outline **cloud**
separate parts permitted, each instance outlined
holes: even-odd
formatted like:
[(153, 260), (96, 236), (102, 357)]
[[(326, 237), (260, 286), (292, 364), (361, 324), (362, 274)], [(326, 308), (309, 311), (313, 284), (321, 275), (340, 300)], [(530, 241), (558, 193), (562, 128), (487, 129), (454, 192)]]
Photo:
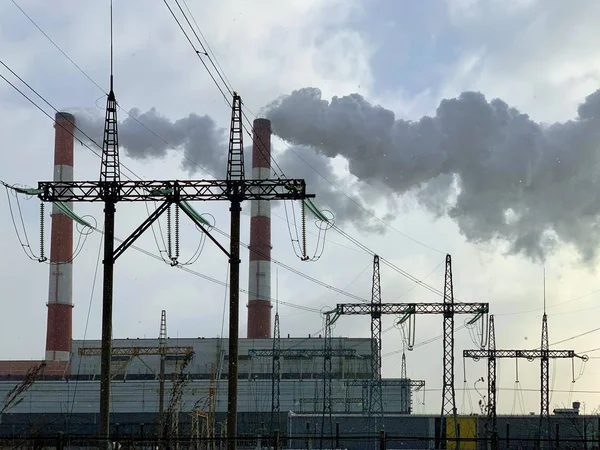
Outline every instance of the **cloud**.
[(446, 214), (456, 222), (462, 234), (471, 242), (489, 242), (500, 238), (509, 243), (511, 253), (523, 254), (534, 260), (543, 260), (560, 243), (573, 244), (584, 261), (590, 262), (596, 258), (595, 244), (600, 236), (596, 224), (600, 211), (600, 204), (594, 194), (598, 186), (597, 174), (600, 108), (600, 92), (591, 95), (579, 106), (577, 119), (543, 126), (499, 99), (487, 101), (482, 93), (465, 91), (457, 97), (441, 101), (433, 117), (425, 116), (415, 122), (396, 119), (393, 112), (372, 104), (357, 94), (324, 100), (319, 89), (304, 88), (280, 98), (268, 106), (266, 115), (272, 122), (274, 132), (291, 144), (309, 146), (328, 158), (342, 156), (347, 160), (350, 173), (362, 181), (372, 184), (383, 184), (398, 195), (416, 191), (422, 205), (438, 214)]

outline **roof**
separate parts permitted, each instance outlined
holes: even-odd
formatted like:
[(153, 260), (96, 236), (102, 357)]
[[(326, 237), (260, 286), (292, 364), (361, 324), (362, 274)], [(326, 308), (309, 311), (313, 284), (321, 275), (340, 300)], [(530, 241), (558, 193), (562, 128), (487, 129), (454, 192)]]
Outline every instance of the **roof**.
[(25, 376), (29, 370), (32, 370), (39, 365), (44, 364), (42, 371), (43, 375), (60, 375), (60, 376), (64, 375), (68, 368), (69, 363), (66, 361), (52, 361), (30, 360), (6, 360), (4, 361), (0, 361), (0, 375), (5, 376)]

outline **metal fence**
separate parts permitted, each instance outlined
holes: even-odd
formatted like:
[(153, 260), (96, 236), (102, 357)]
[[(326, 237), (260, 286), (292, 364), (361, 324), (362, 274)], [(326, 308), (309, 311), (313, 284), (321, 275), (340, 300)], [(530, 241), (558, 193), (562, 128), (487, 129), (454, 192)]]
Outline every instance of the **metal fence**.
[[(269, 435), (240, 436), (236, 439), (238, 449), (301, 450), (401, 450), (429, 449), (464, 450), (519, 450), (523, 449), (540, 450), (600, 450), (600, 442), (586, 439), (561, 439), (557, 438), (544, 440), (536, 438), (502, 439), (493, 440), (481, 438), (437, 439), (429, 437), (400, 435), (389, 435), (383, 432), (369, 435), (351, 434), (320, 436), (311, 435), (299, 436), (285, 436), (276, 432)], [(225, 450), (227, 442), (226, 437), (216, 437), (209, 439), (201, 437), (185, 437), (160, 439), (155, 437), (135, 437), (127, 436), (121, 437), (117, 435), (110, 438), (110, 449), (118, 450)], [(60, 432), (54, 437), (26, 436), (0, 437), (1, 450), (81, 450), (105, 448), (104, 441), (96, 436), (68, 436)]]

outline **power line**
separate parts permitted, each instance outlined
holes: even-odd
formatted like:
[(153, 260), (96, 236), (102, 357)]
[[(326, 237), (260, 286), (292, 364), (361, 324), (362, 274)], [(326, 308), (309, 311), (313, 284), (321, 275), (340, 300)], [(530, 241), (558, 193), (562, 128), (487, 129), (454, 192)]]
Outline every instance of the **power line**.
[[(199, 37), (182, 8), (179, 2), (179, 0), (175, 0), (176, 3), (181, 12), (190, 28), (199, 42), (205, 56), (207, 56), (212, 65), (215, 70), (231, 96), (233, 94), (232, 90), (225, 81), (221, 73), (223, 71), (218, 70)], [(186, 8), (191, 16), (191, 12), (187, 6), (186, 2)], [(199, 31), (198, 25), (194, 18), (194, 22)], [(196, 52), (199, 54), (201, 52)]]
[[(21, 12), (44, 36), (51, 44), (93, 84), (102, 92), (106, 95), (109, 94), (71, 58), (27, 13), (15, 0), (11, 1)], [(209, 175), (215, 178), (217, 177), (203, 166), (190, 158), (186, 154), (169, 143), (124, 108), (118, 105), (119, 109), (124, 112), (132, 119), (171, 149), (176, 151), (181, 154), (184, 158)], [(203, 36), (188, 6), (184, 3), (190, 14), (201, 36)], [(346, 248), (351, 249), (342, 244), (330, 241), (330, 243)], [(209, 58), (216, 71), (215, 62)], [(206, 46), (212, 54), (212, 51), (206, 41)], [(276, 214), (273, 214), (282, 220), (286, 219)], [(223, 79), (224, 73), (218, 75)], [(217, 60), (216, 64), (220, 68)], [(311, 234), (316, 235), (315, 233), (309, 232)], [(92, 142), (91, 138), (88, 137)]]
[(197, 30), (200, 35), (204, 40), (205, 47), (199, 39), (203, 49), (206, 47), (208, 50), (207, 54), (211, 54), (209, 56), (213, 58), (210, 60), (214, 67), (215, 62), (217, 67), (215, 67), (216, 70), (220, 70), (222, 76), (225, 80), (225, 84), (232, 90), (232, 85), (225, 74), (218, 61), (207, 40), (204, 36), (195, 18), (187, 4), (186, 0), (182, 0), (195, 25)]
[(600, 326), (596, 328), (592, 329), (582, 333), (555, 342), (551, 344), (550, 345), (550, 346), (554, 346), (562, 343), (576, 339), (584, 336), (590, 334), (600, 331)]
[[(192, 42), (190, 37), (184, 29), (182, 25), (172, 9), (168, 3), (167, 0), (163, 0), (169, 11), (179, 27), (188, 41), (195, 53), (198, 58), (201, 62), (223, 97), (226, 103), (231, 107), (231, 104), (227, 96), (223, 91), (221, 87), (204, 61), (201, 57), (201, 52), (198, 51)], [(187, 18), (176, 0), (176, 2), (185, 17)]]
[[(582, 299), (600, 292), (600, 289), (596, 289), (580, 296), (569, 299), (565, 301), (555, 303), (551, 305), (547, 306), (547, 309), (553, 308), (564, 304), (573, 302)], [(507, 313), (499, 313), (494, 315), (500, 316), (513, 315), (518, 315), (541, 311), (544, 309), (542, 308), (535, 308), (530, 310)], [(583, 311), (588, 309), (579, 310), (579, 311)], [(594, 308), (589, 308), (590, 310)]]
[[(442, 296), (443, 294), (440, 290), (429, 285), (425, 283), (421, 280), (405, 271), (389, 261), (381, 257), (381, 262), (394, 270), (411, 281), (423, 287), (428, 290), (437, 295)], [(25, 12), (22, 8), (19, 7), (15, 0), (12, 0), (13, 2), (26, 16), (53, 44), (57, 48), (67, 57), (69, 61), (73, 63), (81, 72), (85, 74), (87, 78), (91, 80), (91, 79), (72, 59), (67, 56), (65, 52), (61, 50), (59, 46), (53, 41), (49, 37)], [(338, 227), (334, 226), (337, 231), (364, 251), (370, 255), (374, 255), (375, 253), (357, 240), (353, 238)], [(168, 9), (187, 39), (190, 44), (198, 56), (200, 56), (198, 51), (193, 44), (190, 37), (185, 31), (181, 23), (177, 18), (172, 9), (169, 5), (166, 0), (163, 0)], [(225, 99), (228, 105), (230, 104), (226, 96), (220, 87), (216, 79), (212, 74), (209, 69), (207, 65), (202, 61), (205, 68), (209, 73), (213, 82), (218, 86), (219, 90)], [(135, 117), (127, 113), (131, 117), (135, 119), (138, 123), (167, 145), (173, 148), (170, 144), (156, 134)], [(210, 175), (213, 176), (210, 172), (185, 155), (182, 151), (181, 153), (190, 161), (194, 164), (199, 167)], [(120, 164), (126, 169), (134, 176), (139, 179), (141, 179), (139, 176), (129, 169), (122, 163)], [(273, 157), (274, 156), (270, 156), (271, 160), (276, 164), (280, 171), (283, 177), (283, 172)], [(204, 49), (204, 47), (197, 34), (194, 31), (194, 34)], [(101, 147), (92, 140), (86, 134), (82, 132), (90, 141), (96, 144), (96, 146)], [(107, 93), (95, 82), (92, 83), (100, 88), (102, 92)], [(183, 15), (185, 16), (185, 12), (181, 8), (178, 2), (177, 3)], [(318, 173), (318, 171), (313, 167), (305, 161), (310, 168), (314, 170)], [(39, 97), (48, 104), (50, 105), (47, 101), (36, 92)], [(218, 72), (217, 65), (213, 63), (213, 66)], [(245, 114), (243, 114), (244, 118), (249, 122), (249, 120)], [(186, 16), (186, 20), (191, 28), (191, 25)], [(258, 147), (262, 152), (262, 146), (259, 145)], [(244, 129), (250, 134), (250, 133), (244, 125)], [(333, 183), (328, 180), (327, 181), (333, 185)], [(51, 107), (57, 112), (56, 108)], [(291, 148), (288, 144), (288, 148), (292, 149)], [(345, 194), (342, 190), (339, 191)], [(207, 54), (206, 56), (211, 59)], [(221, 77), (222, 80), (225, 77)], [(250, 111), (251, 115), (253, 113)], [(97, 156), (99, 156), (95, 151)], [(254, 136), (251, 137), (254, 139)], [(86, 145), (86, 147), (90, 147)], [(318, 174), (322, 176), (324, 175)], [(289, 225), (289, 219), (288, 222)]]
[[(408, 239), (418, 244), (435, 252), (442, 254), (447, 253), (426, 244), (402, 232), (375, 215), (372, 211), (369, 210), (349, 195), (298, 154), (287, 142), (279, 138), (290, 151), (316, 173), (335, 189), (368, 214), (384, 225)], [(166, 0), (163, 0), (171, 12), (179, 27), (190, 44), (199, 57), (199, 53), (192, 42), (189, 36), (185, 31), (179, 21), (173, 13)], [(200, 45), (204, 48), (203, 43), (193, 29), (185, 13), (180, 6), (180, 9), (188, 24), (194, 33)], [(205, 68), (221, 93), (223, 94), (222, 89), (202, 59), (200, 58)], [(222, 70), (218, 69), (214, 62), (212, 64), (215, 70), (227, 88), (230, 89), (221, 75)], [(283, 172), (281, 168), (272, 156), (270, 157), (283, 176)], [(256, 116), (247, 106), (245, 109), (256, 118)], [(205, 51), (205, 56), (212, 62), (210, 55)], [(250, 122), (245, 113), (243, 115), (247, 122)], [(198, 24), (194, 21), (198, 30), (199, 30)], [(178, 0), (175, 0), (178, 5), (179, 6)]]
[[(287, 265), (277, 260), (270, 259), (275, 263), (279, 265), (293, 273), (321, 286), (343, 295), (347, 296), (356, 300), (366, 302), (367, 300), (358, 296), (344, 291), (321, 281)], [(1, 74), (0, 75), (5, 81), (22, 95), (54, 122), (57, 125), (61, 126), (57, 121), (42, 109), (32, 100)], [(0, 63), (5, 67), (48, 105), (57, 112), (59, 111), (34, 89), (21, 78), (5, 64), (0, 59)], [(141, 179), (136, 173), (129, 169), (121, 163), (121, 165), (137, 178)], [(88, 146), (84, 144), (86, 147), (99, 157), (101, 156)], [(224, 232), (215, 228), (216, 231), (227, 237), (229, 236)], [(248, 244), (242, 244), (245, 248), (249, 249)], [(93, 142), (86, 134), (76, 127), (81, 132)], [(71, 134), (65, 127), (62, 128)], [(260, 253), (256, 249), (255, 252)], [(159, 258), (164, 261), (162, 257)]]

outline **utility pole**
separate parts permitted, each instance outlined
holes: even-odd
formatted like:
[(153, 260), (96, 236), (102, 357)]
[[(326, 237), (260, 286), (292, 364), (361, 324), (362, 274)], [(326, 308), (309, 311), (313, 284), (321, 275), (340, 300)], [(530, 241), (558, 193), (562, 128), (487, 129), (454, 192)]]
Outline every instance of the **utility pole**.
[[(120, 181), (116, 104), (111, 75), (111, 89), (108, 96), (100, 181), (39, 182), (37, 193), (40, 200), (48, 202), (105, 202), (104, 269), (102, 331), (100, 422), (99, 434), (108, 444), (109, 430), (110, 368), (112, 339), (113, 271), (115, 261), (128, 248), (173, 204), (179, 207), (221, 250), (229, 258), (230, 272), (229, 370), (228, 375), (228, 416), (227, 420), (228, 450), (236, 450), (237, 394), (239, 320), (239, 280), (240, 214), (242, 200), (302, 200), (315, 197), (306, 193), (305, 181), (301, 179), (272, 179), (246, 180), (243, 171), (243, 156), (241, 98), (237, 93), (233, 93), (231, 128), (229, 144), (227, 180), (208, 180)], [(231, 223), (231, 232), (229, 252), (210, 234), (188, 202), (193, 201), (230, 201)], [(117, 202), (142, 202), (147, 201), (163, 201), (160, 205), (118, 248), (114, 250), (114, 232), (115, 206)]]
[(469, 320), (470, 325), (489, 312), (489, 303), (454, 303), (452, 275), (452, 267), (451, 256), (447, 254), (445, 261), (444, 303), (382, 303), (378, 304), (354, 303), (337, 304), (335, 309), (328, 314), (332, 314), (331, 325), (342, 315), (367, 315), (371, 317), (381, 315), (400, 315), (399, 324), (417, 315), (442, 315), (444, 320), (444, 345), (443, 358), (444, 364), (442, 403), (441, 417), (452, 415), (456, 418), (456, 407), (454, 385), (454, 366), (453, 362), (454, 348), (454, 314), (468, 314), (476, 316)]
[(540, 381), (540, 433), (548, 435), (547, 420), (549, 416), (549, 374), (548, 363), (550, 359), (568, 359), (579, 358), (586, 362), (589, 357), (577, 355), (574, 350), (548, 350), (548, 338), (547, 317), (544, 311), (542, 322), (542, 348), (534, 350), (504, 350), (495, 348), (495, 339), (494, 320), (492, 315), (489, 322), (490, 344), (488, 350), (463, 350), (463, 358), (471, 358), (476, 361), (484, 358), (488, 358), (488, 420), (491, 425), (490, 433), (493, 445), (497, 445), (497, 427), (496, 418), (497, 414), (496, 377), (496, 359), (501, 358), (516, 359), (523, 358), (529, 361), (536, 359), (541, 360)]

